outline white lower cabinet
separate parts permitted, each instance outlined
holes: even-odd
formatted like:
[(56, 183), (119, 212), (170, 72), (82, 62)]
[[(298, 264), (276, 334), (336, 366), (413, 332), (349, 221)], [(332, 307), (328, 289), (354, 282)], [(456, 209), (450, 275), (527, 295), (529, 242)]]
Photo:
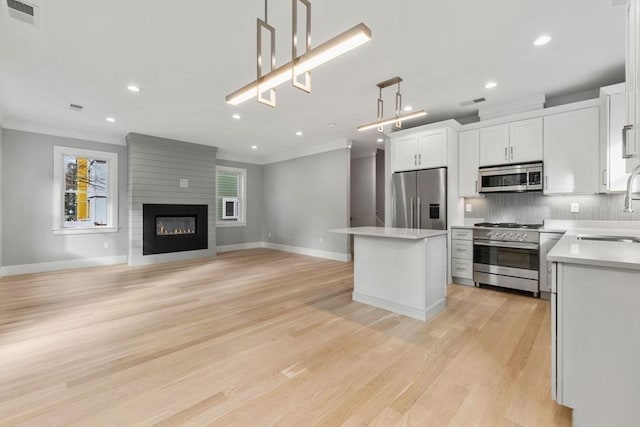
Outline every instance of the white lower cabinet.
[(552, 297), (552, 385), (552, 397), (559, 403), (573, 409), (573, 425), (579, 427), (614, 426), (637, 426), (640, 419), (640, 366), (639, 361), (640, 345), (638, 300), (640, 302), (640, 270), (622, 269), (570, 263), (554, 263), (556, 295)]
[(455, 278), (463, 279), (470, 282), (473, 278), (473, 243), (472, 239), (473, 235), (473, 230), (470, 228), (464, 228), (452, 227), (451, 254), (451, 273), (455, 282)]
[(540, 292), (551, 293), (551, 286), (552, 262), (547, 261), (547, 254), (555, 245), (564, 233), (542, 232), (540, 233), (539, 252), (540, 261), (539, 278), (539, 286)]

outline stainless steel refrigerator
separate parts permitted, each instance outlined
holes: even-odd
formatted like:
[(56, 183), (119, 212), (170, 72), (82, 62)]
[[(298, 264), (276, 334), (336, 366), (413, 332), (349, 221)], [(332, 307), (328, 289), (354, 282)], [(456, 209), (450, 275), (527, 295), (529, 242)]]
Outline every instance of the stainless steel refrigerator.
[(447, 168), (437, 168), (417, 171), (399, 172), (393, 174), (393, 199), (394, 215), (393, 226), (400, 228), (447, 229)]

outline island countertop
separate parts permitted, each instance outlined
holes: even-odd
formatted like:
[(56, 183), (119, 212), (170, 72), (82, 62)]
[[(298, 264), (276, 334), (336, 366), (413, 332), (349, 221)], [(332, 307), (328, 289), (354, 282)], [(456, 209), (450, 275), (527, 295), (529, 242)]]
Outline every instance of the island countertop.
[(357, 227), (329, 230), (332, 232), (357, 235), (390, 238), (407, 239), (416, 240), (434, 237), (448, 234), (447, 230), (415, 229), (384, 227), (365, 226), (367, 227)]

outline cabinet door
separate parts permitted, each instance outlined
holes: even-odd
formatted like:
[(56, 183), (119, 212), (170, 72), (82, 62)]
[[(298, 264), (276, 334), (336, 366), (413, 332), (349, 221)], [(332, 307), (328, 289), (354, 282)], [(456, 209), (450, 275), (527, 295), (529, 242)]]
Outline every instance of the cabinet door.
[(480, 141), (479, 137), (480, 133), (479, 129), (475, 129), (458, 133), (459, 147), (459, 197), (478, 197), (478, 177)]
[(562, 236), (562, 233), (548, 233), (542, 232), (540, 235), (540, 241), (539, 245), (540, 252), (539, 287), (541, 292), (551, 292), (551, 272), (552, 262), (546, 260), (548, 253), (555, 245)]
[[(607, 97), (606, 113), (608, 116), (606, 122), (608, 127), (606, 131), (607, 138), (605, 142), (606, 148), (604, 155), (606, 156), (606, 168), (601, 177), (603, 186), (607, 191), (614, 192), (626, 191), (627, 179), (629, 175), (626, 171), (626, 162), (623, 157), (622, 134), (621, 130), (625, 123), (625, 92), (613, 93)], [(638, 182), (638, 187), (640, 190), (640, 182)]]
[(542, 117), (515, 122), (509, 124), (509, 130), (510, 136), (509, 141), (510, 145), (509, 152), (509, 158), (511, 163), (517, 163), (537, 161), (541, 161), (543, 153), (543, 121)]
[(425, 132), (419, 135), (418, 154), (418, 167), (423, 169), (427, 168), (446, 167), (448, 162), (448, 133), (447, 129), (440, 129), (438, 130)]
[(509, 163), (509, 124), (504, 124), (480, 129), (480, 166), (489, 166)]
[(626, 124), (632, 127), (625, 132), (626, 138), (626, 143), (623, 149), (626, 156), (626, 171), (631, 173), (640, 162), (640, 90), (637, 85), (640, 81), (640, 43), (638, 40), (640, 33), (640, 1), (633, 0), (628, 2), (627, 9), (627, 20), (626, 67), (625, 71), (626, 91)]
[(544, 194), (591, 194), (599, 192), (599, 106), (581, 109), (544, 117)]
[(409, 135), (393, 139), (394, 171), (414, 170), (418, 168), (417, 156), (418, 152), (418, 135)]

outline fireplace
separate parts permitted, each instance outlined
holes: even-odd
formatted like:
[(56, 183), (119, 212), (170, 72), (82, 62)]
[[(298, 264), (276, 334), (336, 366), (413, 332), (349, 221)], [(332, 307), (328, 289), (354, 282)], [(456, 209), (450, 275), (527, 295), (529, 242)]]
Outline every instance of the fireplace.
[(147, 255), (186, 251), (204, 249), (208, 249), (208, 223), (207, 219), (208, 205), (147, 204), (143, 204), (143, 255)]

